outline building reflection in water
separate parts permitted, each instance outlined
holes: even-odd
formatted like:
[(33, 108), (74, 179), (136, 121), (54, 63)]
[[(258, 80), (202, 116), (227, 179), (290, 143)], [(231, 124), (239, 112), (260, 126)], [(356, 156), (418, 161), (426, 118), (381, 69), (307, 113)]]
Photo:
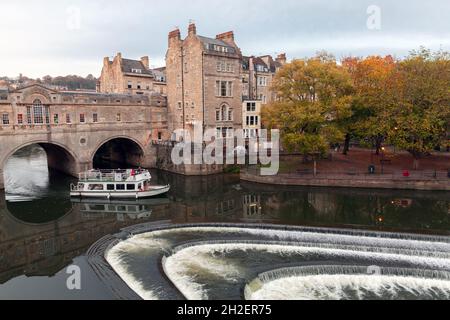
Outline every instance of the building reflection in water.
[(372, 190), (327, 189), (276, 187), (243, 183), (235, 176), (220, 175), (209, 177), (186, 177), (160, 172), (152, 172), (156, 183), (170, 183), (173, 189), (167, 198), (113, 202), (98, 200), (71, 202), (66, 191), (67, 178), (50, 179), (50, 185), (58, 185), (55, 192), (49, 191), (44, 198), (23, 202), (6, 202), (4, 194), (0, 194), (0, 284), (20, 275), (35, 276), (51, 276), (69, 264), (75, 258), (84, 254), (91, 244), (106, 235), (116, 233), (122, 228), (145, 222), (167, 220), (177, 223), (222, 222), (271, 223), (341, 227), (349, 227), (427, 233), (449, 234), (450, 220), (449, 210), (450, 200), (447, 193), (438, 193)]

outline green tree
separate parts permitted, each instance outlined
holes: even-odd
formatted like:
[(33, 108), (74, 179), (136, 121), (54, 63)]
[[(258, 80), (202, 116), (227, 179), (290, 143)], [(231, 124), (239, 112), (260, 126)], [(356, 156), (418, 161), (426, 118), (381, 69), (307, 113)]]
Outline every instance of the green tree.
[(344, 140), (344, 135), (340, 127), (340, 123), (351, 116), (352, 87), (349, 75), (342, 67), (338, 65), (333, 57), (325, 53), (320, 53), (316, 57), (305, 60), (295, 60), (283, 67), (276, 75), (273, 84), (273, 88), (277, 95), (277, 101), (263, 108), (263, 121), (266, 127), (280, 129), (283, 144), (289, 152), (300, 152), (304, 157), (322, 155), (328, 151), (331, 144)]

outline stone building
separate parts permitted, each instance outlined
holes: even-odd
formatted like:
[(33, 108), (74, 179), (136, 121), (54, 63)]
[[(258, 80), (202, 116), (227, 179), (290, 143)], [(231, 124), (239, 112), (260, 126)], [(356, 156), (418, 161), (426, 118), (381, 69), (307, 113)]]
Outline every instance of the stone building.
[(254, 138), (258, 136), (258, 133), (261, 128), (261, 110), (262, 104), (260, 100), (247, 100), (243, 102), (243, 108), (242, 112), (243, 124), (244, 138)]
[(271, 89), (273, 79), (278, 71), (287, 61), (286, 54), (281, 54), (275, 59), (269, 55), (257, 57), (252, 56), (250, 57), (243, 57), (242, 62), (242, 72), (243, 90), (242, 95), (243, 101), (250, 100), (259, 100), (263, 104), (267, 104), (271, 102), (276, 98), (275, 94)]
[[(224, 136), (231, 133), (230, 129), (242, 128), (242, 93), (241, 66), (242, 54), (235, 42), (233, 31), (217, 35), (214, 39), (198, 35), (195, 24), (190, 23), (187, 36), (183, 41), (179, 29), (170, 32), (168, 38), (168, 50), (166, 56), (167, 93), (168, 98), (169, 130), (182, 129), (192, 130), (194, 124), (201, 124), (206, 129), (215, 129), (218, 136)], [(171, 138), (178, 139), (174, 136)]]
[(149, 64), (149, 57), (145, 56), (138, 60), (124, 59), (120, 53), (118, 53), (111, 62), (108, 56), (104, 58), (103, 66), (97, 89), (101, 93), (136, 94), (140, 95), (153, 93), (166, 94), (166, 88), (164, 68), (152, 70)]
[(57, 91), (38, 84), (13, 90), (0, 90), (0, 190), (3, 186), (3, 167), (10, 156), (16, 151), (30, 144), (39, 144), (46, 150), (50, 167), (74, 176), (80, 172), (92, 168), (94, 159), (101, 147), (108, 144), (111, 148), (123, 151), (109, 153), (113, 162), (118, 158), (131, 165), (153, 167), (156, 162), (156, 153), (151, 145), (152, 141), (168, 140), (166, 97), (155, 93), (146, 95), (110, 94), (91, 92), (81, 92)]

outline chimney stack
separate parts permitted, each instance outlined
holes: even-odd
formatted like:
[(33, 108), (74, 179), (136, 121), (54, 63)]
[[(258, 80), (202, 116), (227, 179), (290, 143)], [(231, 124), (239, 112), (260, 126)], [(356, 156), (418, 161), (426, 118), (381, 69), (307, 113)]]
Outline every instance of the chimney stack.
[(116, 57), (121, 63), (122, 59), (122, 55), (119, 51), (116, 56)]
[(141, 59), (140, 59), (142, 64), (143, 64), (146, 69), (149, 69), (150, 64), (149, 63), (149, 57), (147, 56), (143, 56), (145, 57), (141, 57)]
[(197, 31), (196, 32), (196, 27), (195, 23), (191, 22), (189, 25), (188, 30), (188, 35), (196, 35)]
[(176, 39), (180, 40), (181, 38), (181, 34), (179, 28), (176, 28), (176, 29), (170, 32), (169, 35), (169, 39)]
[(282, 65), (286, 64), (287, 60), (286, 55), (286, 53), (281, 53), (283, 54), (279, 54), (276, 59), (276, 61), (282, 64)]
[(216, 39), (221, 40), (225, 42), (230, 44), (234, 44), (234, 32), (232, 31), (228, 31), (230, 32), (221, 33), (223, 34), (218, 34), (216, 37)]
[(105, 67), (109, 66), (110, 62), (110, 61), (109, 57), (105, 57), (103, 61), (104, 61), (104, 67)]

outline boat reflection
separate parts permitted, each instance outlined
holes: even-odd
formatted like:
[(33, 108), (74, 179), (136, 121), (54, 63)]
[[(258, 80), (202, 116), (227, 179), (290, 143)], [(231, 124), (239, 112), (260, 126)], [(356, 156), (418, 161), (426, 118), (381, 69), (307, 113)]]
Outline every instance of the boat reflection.
[(82, 219), (89, 220), (93, 220), (113, 215), (116, 215), (117, 221), (134, 220), (149, 219), (151, 216), (153, 211), (152, 207), (170, 204), (170, 200), (166, 198), (156, 199), (127, 200), (119, 200), (109, 201), (101, 199), (77, 199), (75, 198), (71, 200), (78, 208)]

